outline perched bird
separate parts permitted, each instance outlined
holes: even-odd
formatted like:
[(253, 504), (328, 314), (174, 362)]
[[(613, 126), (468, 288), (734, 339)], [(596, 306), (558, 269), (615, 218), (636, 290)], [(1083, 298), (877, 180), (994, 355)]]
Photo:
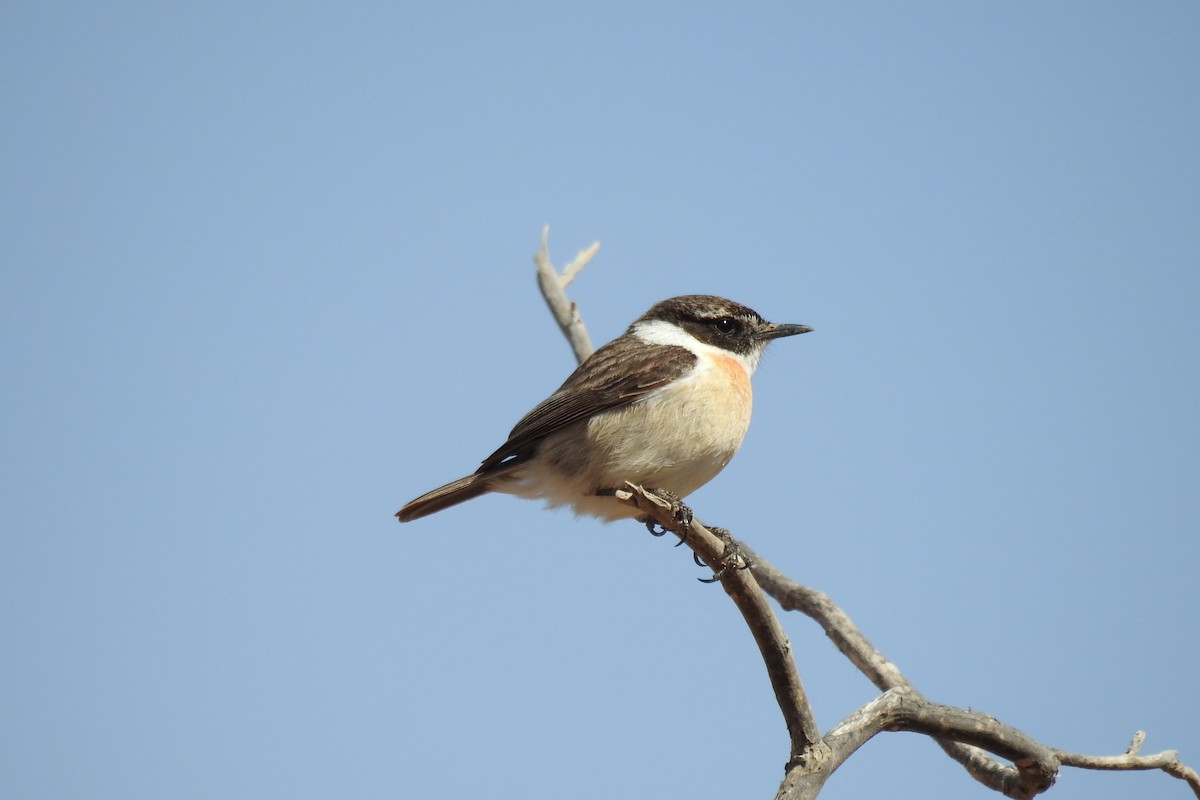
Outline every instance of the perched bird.
[(403, 506), (395, 515), (404, 523), (493, 491), (546, 501), (549, 507), (570, 506), (575, 512), (612, 520), (639, 516), (639, 511), (612, 497), (627, 481), (681, 498), (708, 482), (728, 463), (743, 441), (751, 416), (751, 377), (766, 346), (773, 339), (810, 332), (810, 326), (767, 322), (750, 308), (720, 297), (703, 295), (673, 297), (655, 304), (619, 336), (586, 358), (561, 387), (518, 422), (507, 439), (474, 473), (427, 492)]

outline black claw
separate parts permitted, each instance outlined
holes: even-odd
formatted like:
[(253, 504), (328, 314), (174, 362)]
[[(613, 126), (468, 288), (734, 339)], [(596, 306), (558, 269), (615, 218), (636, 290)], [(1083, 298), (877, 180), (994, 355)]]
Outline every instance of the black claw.
[[(713, 526), (708, 527), (725, 545), (725, 549), (721, 557), (721, 565), (710, 578), (697, 578), (701, 583), (714, 583), (720, 580), (726, 571), (731, 565), (740, 570), (750, 569), (751, 565), (743, 555), (738, 543), (727, 529)], [(708, 566), (699, 557), (695, 556), (696, 563), (701, 566)]]
[[(679, 534), (680, 540), (675, 546), (680, 546), (686, 543), (694, 517), (692, 510), (675, 494), (667, 490), (656, 489), (645, 490), (670, 503), (672, 515), (680, 530)], [(750, 566), (741, 558), (736, 543), (727, 530), (720, 528), (711, 528), (713, 532), (726, 543), (726, 552), (722, 559), (722, 566), (708, 578), (697, 578), (702, 583), (709, 584), (718, 582), (729, 567), (731, 559), (738, 569), (745, 569)], [(665, 535), (669, 529), (661, 525), (648, 516), (638, 519), (644, 524), (651, 535), (658, 537)], [(710, 568), (697, 553), (693, 552), (693, 560), (699, 567)]]
[[(685, 544), (694, 515), (690, 508), (684, 504), (676, 494), (667, 490), (659, 489), (646, 489), (646, 491), (669, 503), (671, 507), (672, 516), (680, 529), (680, 540), (675, 546)], [(643, 519), (650, 533), (655, 536), (663, 536), (667, 530), (647, 517)]]
[(648, 531), (652, 536), (661, 537), (667, 533), (667, 529), (660, 526), (653, 520), (647, 519), (644, 523)]

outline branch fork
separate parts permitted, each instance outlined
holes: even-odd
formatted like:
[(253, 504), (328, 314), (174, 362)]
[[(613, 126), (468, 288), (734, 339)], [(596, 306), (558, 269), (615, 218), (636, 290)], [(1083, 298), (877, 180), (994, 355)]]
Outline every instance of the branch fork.
[[(633, 483), (614, 494), (664, 529), (676, 533), (706, 565), (719, 565), (714, 573), (741, 613), (760, 651), (789, 734), (790, 753), (776, 800), (805, 800), (816, 797), (827, 778), (854, 752), (881, 731), (911, 731), (928, 735), (975, 779), (1006, 797), (1027, 800), (1051, 788), (1060, 766), (1107, 770), (1160, 770), (1185, 782), (1200, 799), (1200, 774), (1177, 760), (1175, 750), (1139, 756), (1145, 734), (1139, 730), (1121, 756), (1090, 756), (1052, 748), (985, 713), (933, 703), (918, 692), (896, 666), (881, 654), (826, 594), (791, 580), (758, 554), (723, 531), (720, 536), (697, 519), (680, 520), (677, 505)], [(821, 735), (793, 659), (790, 643), (766, 598), (769, 594), (784, 611), (799, 611), (817, 622), (834, 644), (882, 693)], [(565, 288), (598, 251), (598, 241), (581, 251), (560, 274), (549, 261), (547, 225), (534, 258), (541, 293), (580, 362), (593, 351), (576, 305), (566, 297)]]

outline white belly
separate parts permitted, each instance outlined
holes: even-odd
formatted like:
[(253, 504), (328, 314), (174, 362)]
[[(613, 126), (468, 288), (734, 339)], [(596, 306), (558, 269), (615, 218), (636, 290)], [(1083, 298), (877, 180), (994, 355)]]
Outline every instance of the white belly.
[(536, 458), (496, 490), (546, 500), (550, 506), (570, 505), (576, 512), (612, 520), (636, 516), (638, 512), (610, 497), (596, 496), (598, 490), (623, 488), (625, 481), (686, 496), (716, 476), (738, 450), (749, 424), (751, 411), (750, 379), (740, 363), (731, 358), (712, 362), (662, 391), (620, 409), (597, 415), (586, 423), (546, 438)]

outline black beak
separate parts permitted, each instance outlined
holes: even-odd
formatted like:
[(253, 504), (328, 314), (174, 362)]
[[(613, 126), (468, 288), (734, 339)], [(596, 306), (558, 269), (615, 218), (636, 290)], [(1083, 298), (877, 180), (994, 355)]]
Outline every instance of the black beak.
[(807, 325), (775, 323), (768, 323), (757, 332), (757, 337), (764, 340), (769, 340), (811, 332), (813, 328)]

